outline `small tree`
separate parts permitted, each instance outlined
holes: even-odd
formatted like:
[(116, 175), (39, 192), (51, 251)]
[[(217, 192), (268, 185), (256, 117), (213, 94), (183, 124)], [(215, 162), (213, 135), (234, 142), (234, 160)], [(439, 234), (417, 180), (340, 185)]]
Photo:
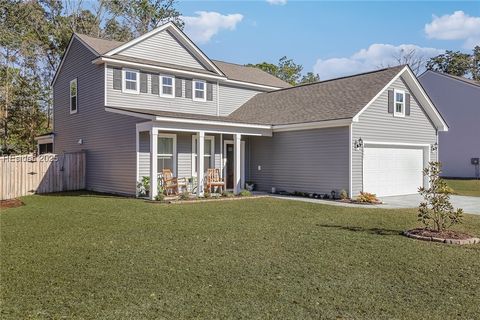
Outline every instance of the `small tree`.
[(450, 195), (453, 191), (449, 188), (444, 180), (440, 178), (441, 168), (441, 162), (430, 162), (428, 167), (423, 170), (423, 175), (429, 178), (429, 188), (423, 187), (419, 188), (419, 193), (424, 197), (424, 202), (420, 203), (418, 216), (418, 220), (422, 222), (426, 227), (441, 232), (451, 227), (451, 226), (462, 222), (463, 214), (463, 209), (454, 210), (453, 206), (450, 202)]

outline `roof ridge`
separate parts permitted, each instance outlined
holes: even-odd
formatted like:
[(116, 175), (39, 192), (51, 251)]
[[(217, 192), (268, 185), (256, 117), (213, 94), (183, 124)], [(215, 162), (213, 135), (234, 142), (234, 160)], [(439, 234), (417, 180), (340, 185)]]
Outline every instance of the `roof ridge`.
[(406, 66), (408, 65), (405, 64), (401, 64), (403, 65), (399, 65), (392, 67), (390, 67), (374, 70), (364, 72), (345, 76), (334, 78), (322, 81), (313, 82), (311, 83), (301, 84), (294, 86), (280, 89), (272, 91), (266, 92), (264, 94), (276, 93), (276, 92), (293, 89), (309, 86), (313, 85), (317, 85), (340, 80), (361, 76), (385, 71), (398, 68), (398, 69), (402, 69)]
[(429, 71), (439, 75), (447, 77), (458, 81), (462, 81), (463, 82), (471, 85), (480, 86), (480, 81), (479, 81), (461, 76), (458, 76), (450, 74), (443, 72), (432, 70), (426, 70), (425, 73)]

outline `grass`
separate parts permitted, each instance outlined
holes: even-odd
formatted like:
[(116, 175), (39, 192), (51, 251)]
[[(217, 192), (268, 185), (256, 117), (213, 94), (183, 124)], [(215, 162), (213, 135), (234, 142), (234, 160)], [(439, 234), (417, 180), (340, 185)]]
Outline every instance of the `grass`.
[(480, 197), (480, 180), (466, 180), (450, 179), (446, 179), (447, 183), (450, 187), (454, 189), (455, 193), (456, 194), (466, 196), (475, 196)]
[[(165, 205), (148, 203), (138, 200), (86, 194), (73, 194), (61, 196), (32, 196), (23, 198), (26, 206), (4, 210), (0, 215), (1, 239), (1, 319), (8, 319), (182, 319), (186, 318), (215, 319), (243, 318), (250, 319), (320, 318), (365, 319), (475, 319), (480, 313), (480, 245), (456, 246), (418, 241), (401, 236), (400, 231), (417, 226), (415, 210), (391, 210), (339, 207), (268, 198), (178, 205)], [(461, 230), (480, 236), (480, 216), (467, 215)]]

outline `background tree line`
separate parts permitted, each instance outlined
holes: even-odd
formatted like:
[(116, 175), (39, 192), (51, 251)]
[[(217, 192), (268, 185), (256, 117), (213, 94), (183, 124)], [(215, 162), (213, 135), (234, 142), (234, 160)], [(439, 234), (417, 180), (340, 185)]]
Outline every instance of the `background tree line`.
[[(34, 1), (8, 0), (0, 0), (0, 137), (0, 154), (23, 153), (32, 152), (35, 148), (34, 138), (38, 135), (52, 130), (51, 116), (52, 104), (51, 83), (73, 31), (96, 37), (120, 41), (127, 41), (147, 32), (168, 21), (172, 21), (183, 29), (181, 14), (176, 8), (176, 0), (99, 0), (95, 2), (76, 0), (38, 0)], [(476, 46), (471, 54), (455, 51), (448, 51), (427, 61), (415, 56), (414, 52), (403, 53), (395, 60), (400, 64), (410, 64), (416, 72), (425, 68), (455, 75), (480, 80), (480, 47)], [(246, 65), (261, 69), (293, 85), (297, 85), (319, 81), (319, 75), (312, 72), (302, 73), (303, 66), (284, 56), (277, 63), (265, 62)]]

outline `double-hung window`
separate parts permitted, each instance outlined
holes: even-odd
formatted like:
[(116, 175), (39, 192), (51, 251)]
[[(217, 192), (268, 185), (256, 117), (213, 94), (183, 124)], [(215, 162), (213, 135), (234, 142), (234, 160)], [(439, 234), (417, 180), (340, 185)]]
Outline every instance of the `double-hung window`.
[(135, 93), (138, 94), (139, 92), (139, 71), (137, 70), (127, 69), (123, 69), (123, 92)]
[(404, 117), (405, 115), (405, 91), (401, 90), (394, 90), (394, 116), (399, 117)]
[(161, 85), (160, 96), (173, 98), (175, 94), (174, 89), (175, 91), (175, 78), (172, 76), (161, 75)]
[(202, 80), (194, 80), (193, 83), (193, 100), (198, 101), (206, 101), (206, 82)]
[[(205, 136), (204, 141), (204, 173), (210, 168), (214, 168), (214, 136)], [(197, 176), (198, 167), (197, 158), (197, 137), (192, 135), (192, 176)]]
[(175, 176), (176, 172), (176, 134), (158, 134), (158, 146), (157, 155), (158, 161), (157, 163), (158, 167), (157, 169), (159, 173), (164, 169), (170, 169)]
[(70, 81), (70, 83), (69, 91), (70, 95), (70, 113), (72, 114), (77, 113), (78, 109), (78, 98), (77, 100), (78, 93), (77, 80), (76, 78)]

